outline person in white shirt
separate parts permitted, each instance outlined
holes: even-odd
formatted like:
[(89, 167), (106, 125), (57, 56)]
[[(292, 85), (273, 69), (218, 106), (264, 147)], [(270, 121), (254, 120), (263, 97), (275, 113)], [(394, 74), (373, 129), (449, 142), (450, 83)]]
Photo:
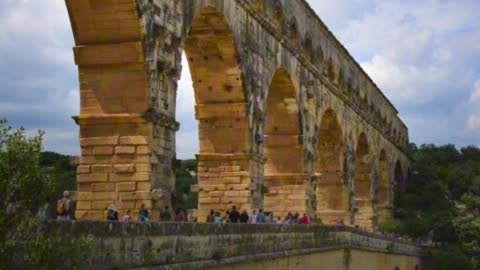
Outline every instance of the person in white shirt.
[(257, 222), (257, 211), (255, 210), (253, 210), (253, 212), (250, 222), (252, 224), (256, 224)]

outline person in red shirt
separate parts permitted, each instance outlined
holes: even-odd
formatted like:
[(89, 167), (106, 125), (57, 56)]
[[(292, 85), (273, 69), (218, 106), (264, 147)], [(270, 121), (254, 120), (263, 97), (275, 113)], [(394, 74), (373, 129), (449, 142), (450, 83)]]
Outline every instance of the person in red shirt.
[(303, 216), (300, 221), (300, 224), (305, 225), (309, 225), (310, 223), (310, 219), (304, 212)]

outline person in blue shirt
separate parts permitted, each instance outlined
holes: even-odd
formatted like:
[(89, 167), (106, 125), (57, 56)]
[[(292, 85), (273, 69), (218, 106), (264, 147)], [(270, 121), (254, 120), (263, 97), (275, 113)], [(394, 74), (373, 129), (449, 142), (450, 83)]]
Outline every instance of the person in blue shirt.
[(146, 209), (145, 204), (142, 204), (140, 209), (139, 216), (139, 222), (142, 223), (149, 222), (150, 220), (149, 213), (150, 212)]

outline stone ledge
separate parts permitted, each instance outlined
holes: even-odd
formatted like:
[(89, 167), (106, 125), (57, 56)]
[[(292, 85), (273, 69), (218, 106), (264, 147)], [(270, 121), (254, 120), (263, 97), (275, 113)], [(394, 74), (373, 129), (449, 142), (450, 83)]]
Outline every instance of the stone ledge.
[[(258, 224), (257, 225), (233, 224), (218, 225), (214, 224), (168, 223), (130, 224), (99, 222), (77, 222), (73, 223), (53, 223), (45, 227), (46, 233), (61, 233), (65, 235), (75, 235), (89, 234), (95, 237), (95, 249), (102, 250), (89, 259), (89, 264), (104, 269), (111, 269), (120, 265), (126, 269), (172, 269), (201, 269), (212, 266), (235, 264), (260, 260), (268, 260), (336, 250), (357, 250), (394, 255), (420, 257), (428, 255), (424, 249), (399, 240), (360, 231), (349, 227)], [(98, 214), (104, 214), (100, 210)]]

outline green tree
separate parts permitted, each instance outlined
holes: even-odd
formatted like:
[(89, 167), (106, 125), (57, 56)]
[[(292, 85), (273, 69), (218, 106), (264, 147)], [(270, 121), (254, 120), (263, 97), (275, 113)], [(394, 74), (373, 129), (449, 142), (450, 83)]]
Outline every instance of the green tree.
[[(480, 256), (480, 220), (479, 216), (480, 204), (480, 149), (473, 146), (466, 147), (459, 150), (453, 145), (438, 146), (432, 145), (410, 145), (410, 154), (414, 161), (412, 171), (414, 172), (411, 178), (406, 192), (395, 194), (395, 215), (397, 220), (393, 228), (394, 232), (406, 235), (412, 238), (430, 240), (442, 247), (442, 251), (433, 252), (432, 269), (476, 269)], [(392, 230), (391, 224), (384, 226), (386, 231)]]
[(40, 220), (35, 217), (35, 211), (38, 207), (52, 191), (55, 185), (50, 177), (42, 172), (40, 165), (40, 156), (42, 145), (42, 131), (30, 138), (26, 137), (24, 129), (15, 130), (8, 125), (7, 121), (0, 119), (0, 245), (0, 263), (3, 269), (77, 269), (82, 262), (86, 262), (92, 246), (93, 238), (89, 236), (75, 236), (53, 231), (46, 234), (46, 224), (42, 224)]

